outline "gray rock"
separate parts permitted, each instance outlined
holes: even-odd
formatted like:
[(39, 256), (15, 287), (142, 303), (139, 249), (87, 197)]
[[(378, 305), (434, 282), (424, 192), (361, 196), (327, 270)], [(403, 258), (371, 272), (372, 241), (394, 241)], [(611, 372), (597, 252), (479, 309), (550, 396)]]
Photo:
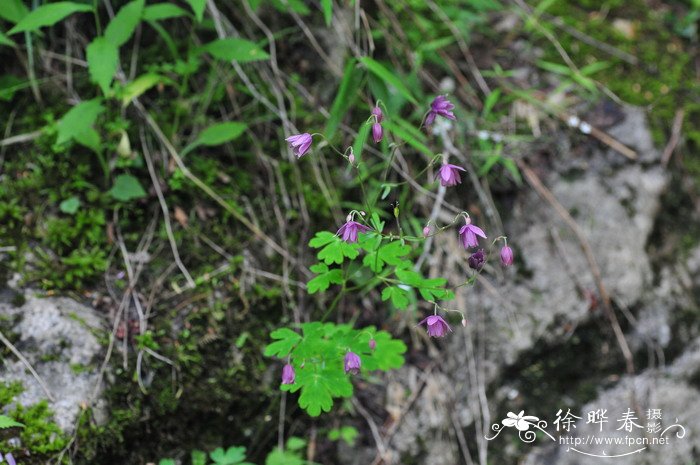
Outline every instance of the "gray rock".
[[(598, 294), (590, 267), (576, 237), (552, 208), (531, 189), (526, 189), (510, 214), (504, 232), (489, 230), (491, 239), (505, 232), (517, 254), (516, 267), (502, 271), (497, 265), (487, 269), (484, 277), (474, 288), (462, 287), (450, 307), (465, 310), (469, 321), (467, 335), (459, 327), (440, 350), (441, 374), (433, 377), (438, 386), (434, 391), (447, 397), (438, 403), (455, 418), (435, 407), (437, 401), (422, 394), (402, 421), (389, 447), (405, 457), (425, 456), (429, 463), (457, 463), (461, 454), (452, 433), (454, 418), (462, 429), (476, 423), (477, 429), (486, 435), (492, 422), (487, 405), (518, 397), (518, 392), (501, 379), (504, 368), (516, 362), (520, 356), (543, 343), (564, 341), (574, 333), (577, 326), (601, 315), (592, 311), (590, 296)], [(556, 171), (537, 173), (557, 199), (574, 218), (592, 248), (608, 292), (619, 306), (642, 306), (639, 323), (629, 337), (636, 348), (651, 341), (664, 347), (670, 340), (672, 304), (678, 286), (673, 283), (675, 275), (669, 276), (664, 289), (655, 290), (651, 264), (646, 248), (668, 179), (666, 173), (658, 167), (629, 162), (620, 155), (606, 150), (595, 149), (583, 155), (569, 150), (557, 154)], [(633, 108), (624, 108), (627, 117), (610, 130), (611, 134), (637, 150), (643, 162), (659, 160), (643, 112)], [(444, 234), (435, 241), (441, 248), (433, 252), (428, 265), (440, 276), (451, 276), (453, 285), (465, 279), (469, 272), (464, 255), (454, 234)], [(416, 375), (407, 367), (392, 380), (409, 392)], [(429, 444), (437, 444), (445, 454), (430, 462)], [(678, 399), (695, 402), (697, 392), (680, 389)], [(482, 441), (471, 454), (485, 459), (488, 445)], [(486, 387), (497, 379), (502, 388), (486, 394)], [(619, 391), (624, 392), (627, 382), (642, 382), (630, 380), (620, 384)], [(396, 409), (388, 398), (387, 410)], [(570, 147), (571, 143), (563, 141), (559, 147)], [(543, 451), (551, 457), (557, 451)]]
[[(58, 426), (67, 433), (73, 432), (81, 406), (93, 405), (95, 417), (99, 422), (105, 418), (104, 406), (99, 394), (97, 400), (92, 398), (98, 379), (98, 367), (102, 348), (94, 334), (102, 325), (94, 310), (68, 298), (41, 298), (28, 291), (25, 295), (26, 301), (20, 308), (6, 302), (0, 302), (0, 316), (17, 323), (10, 330), (16, 347), (29, 362), (46, 384), (53, 397), (49, 404)], [(20, 381), (25, 389), (16, 400), (23, 405), (31, 405), (48, 398), (44, 389), (23, 363), (15, 357), (8, 357), (0, 367), (0, 379), (6, 382)]]

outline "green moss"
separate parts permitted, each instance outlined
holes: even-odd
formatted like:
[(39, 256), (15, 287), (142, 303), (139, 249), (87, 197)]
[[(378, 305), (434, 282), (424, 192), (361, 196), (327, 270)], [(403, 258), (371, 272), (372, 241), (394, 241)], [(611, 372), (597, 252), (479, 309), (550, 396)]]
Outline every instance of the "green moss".
[[(37, 465), (46, 463), (50, 460), (56, 460), (57, 455), (61, 453), (68, 444), (69, 439), (53, 421), (53, 414), (45, 400), (28, 407), (17, 404), (12, 404), (13, 400), (24, 390), (20, 383), (0, 383), (0, 406), (10, 405), (7, 415), (25, 426), (18, 431), (21, 447), (12, 447), (6, 438), (0, 438), (0, 450), (13, 453), (24, 464)], [(59, 463), (68, 463), (67, 456)]]

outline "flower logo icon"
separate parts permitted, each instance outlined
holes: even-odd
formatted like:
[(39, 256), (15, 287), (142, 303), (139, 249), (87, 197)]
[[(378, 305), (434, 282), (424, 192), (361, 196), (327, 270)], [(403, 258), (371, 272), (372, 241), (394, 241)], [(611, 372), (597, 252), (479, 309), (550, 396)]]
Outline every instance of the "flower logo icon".
[(539, 422), (539, 418), (534, 416), (524, 416), (524, 409), (517, 414), (508, 411), (507, 416), (508, 418), (502, 420), (502, 424), (507, 427), (511, 427), (515, 426), (519, 431), (527, 431), (533, 422), (534, 423)]

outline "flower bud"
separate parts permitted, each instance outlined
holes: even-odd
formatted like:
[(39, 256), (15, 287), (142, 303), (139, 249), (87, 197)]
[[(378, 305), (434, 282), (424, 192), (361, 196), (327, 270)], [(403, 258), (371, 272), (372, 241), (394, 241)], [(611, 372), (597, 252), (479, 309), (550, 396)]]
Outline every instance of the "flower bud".
[(355, 162), (355, 158), (354, 153), (351, 152), (348, 157), (349, 162), (352, 164), (356, 163)]
[(467, 322), (466, 318), (463, 318), (461, 321), (462, 326), (465, 327), (467, 326)]
[(287, 364), (283, 366), (282, 375), (282, 384), (294, 384), (295, 380), (295, 372), (291, 364)]
[(381, 142), (381, 141), (383, 137), (383, 129), (381, 124), (379, 123), (374, 123), (372, 126), (372, 134), (374, 142), (377, 143)]
[(475, 270), (479, 271), (484, 266), (486, 259), (485, 253), (484, 253), (483, 249), (479, 249), (468, 258), (469, 267)]
[(368, 343), (370, 349), (374, 351), (376, 348), (376, 340), (373, 338), (371, 338)]
[(503, 266), (509, 266), (513, 264), (514, 256), (512, 249), (508, 246), (505, 246), (501, 249), (500, 254), (501, 262)]
[(430, 226), (426, 225), (423, 229), (423, 235), (424, 237), (428, 237), (430, 235), (431, 231)]

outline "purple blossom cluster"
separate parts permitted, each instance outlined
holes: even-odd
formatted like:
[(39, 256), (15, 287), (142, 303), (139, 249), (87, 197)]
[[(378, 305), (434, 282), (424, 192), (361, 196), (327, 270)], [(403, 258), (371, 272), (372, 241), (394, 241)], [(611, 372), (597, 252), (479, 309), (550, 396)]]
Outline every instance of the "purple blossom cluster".
[[(365, 213), (353, 210), (347, 217), (345, 222), (335, 234), (347, 243), (357, 243), (359, 235), (372, 231), (371, 227), (355, 220), (356, 213), (362, 218)], [(462, 213), (465, 223), (459, 230), (459, 240), (466, 250), (479, 247), (479, 239), (487, 239), (486, 233), (479, 227), (473, 224), (470, 216), (466, 213)], [(453, 111), (455, 107), (444, 95), (438, 95), (432, 102), (424, 120), (425, 126), (431, 126), (439, 116), (449, 120), (457, 120)], [(443, 187), (453, 187), (462, 183), (461, 173), (467, 171), (463, 167), (449, 163), (445, 155), (442, 164), (435, 175)], [(452, 330), (448, 323), (436, 313), (439, 305), (435, 304), (435, 313), (422, 320), (418, 325), (425, 325), (428, 336), (436, 338), (444, 337)], [(314, 135), (307, 133), (299, 133), (286, 139), (293, 154), (300, 158), (310, 151)], [(378, 101), (373, 108), (367, 122), (372, 124), (371, 131), (373, 141), (377, 144), (383, 140), (384, 130), (382, 125), (384, 114)], [(348, 350), (344, 357), (344, 371), (349, 374), (359, 374), (362, 362), (359, 355)], [(468, 257), (467, 262), (469, 267), (479, 273), (487, 262), (487, 254), (482, 247)], [(504, 244), (500, 251), (500, 263), (505, 267), (513, 265), (514, 254), (505, 237), (499, 237), (493, 243), (503, 238)], [(295, 384), (295, 372), (292, 364), (288, 363), (282, 368), (282, 384)], [(422, 229), (423, 237), (427, 238), (446, 228), (439, 228), (433, 233), (430, 222)], [(355, 155), (349, 147), (348, 161), (355, 167)], [(373, 352), (376, 347), (376, 341), (370, 338), (369, 347)], [(461, 324), (466, 327), (467, 319), (462, 315)]]

